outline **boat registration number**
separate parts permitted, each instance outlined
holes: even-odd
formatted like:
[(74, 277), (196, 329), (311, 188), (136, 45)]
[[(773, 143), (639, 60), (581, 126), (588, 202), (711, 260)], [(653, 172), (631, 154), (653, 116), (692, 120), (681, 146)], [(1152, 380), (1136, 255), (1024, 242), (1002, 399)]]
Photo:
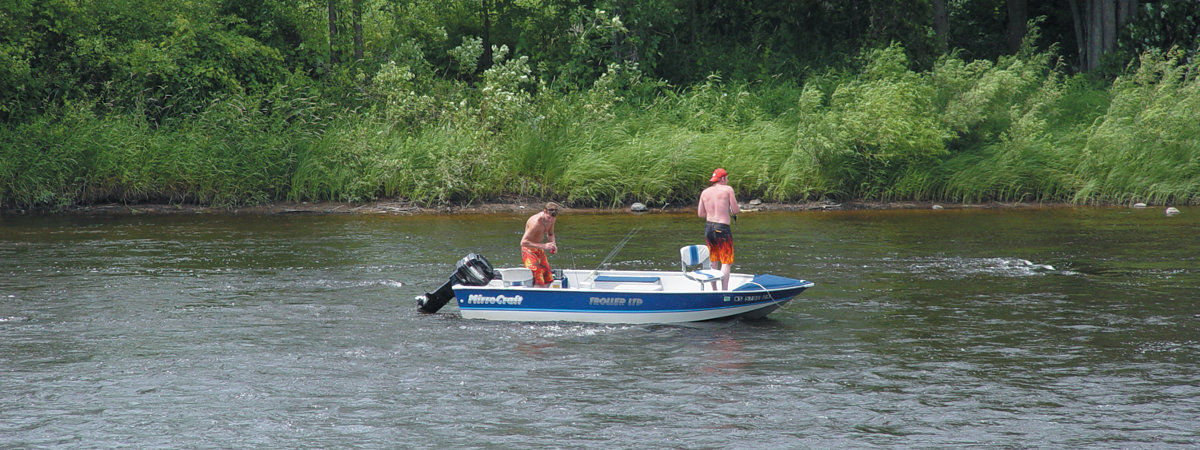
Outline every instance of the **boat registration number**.
[(635, 298), (613, 297), (589, 297), (589, 305), (598, 306), (638, 306), (643, 304), (643, 299), (634, 297)]
[(766, 299), (768, 297), (764, 295), (754, 295), (750, 296), (725, 296), (723, 300), (726, 302), (752, 302)]

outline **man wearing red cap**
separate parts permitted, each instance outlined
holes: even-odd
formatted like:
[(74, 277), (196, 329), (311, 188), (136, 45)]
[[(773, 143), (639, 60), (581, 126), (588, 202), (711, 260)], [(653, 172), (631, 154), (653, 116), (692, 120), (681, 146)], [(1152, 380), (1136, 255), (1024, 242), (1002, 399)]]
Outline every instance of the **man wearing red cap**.
[[(728, 290), (729, 279), (734, 256), (731, 228), (731, 216), (737, 215), (740, 211), (733, 189), (728, 185), (727, 172), (722, 168), (717, 168), (710, 179), (711, 185), (701, 193), (697, 212), (698, 216), (706, 218), (705, 232), (712, 268), (721, 270), (723, 274), (721, 285), (721, 290)], [(715, 280), (712, 288), (717, 289)]]

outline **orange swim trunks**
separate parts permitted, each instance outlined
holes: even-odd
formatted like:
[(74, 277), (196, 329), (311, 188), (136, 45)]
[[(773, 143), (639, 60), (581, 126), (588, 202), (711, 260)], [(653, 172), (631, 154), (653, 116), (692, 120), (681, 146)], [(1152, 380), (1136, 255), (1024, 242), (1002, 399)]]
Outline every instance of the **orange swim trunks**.
[(730, 225), (712, 222), (706, 222), (705, 233), (707, 244), (710, 254), (710, 261), (715, 263), (732, 264), (734, 261), (734, 252), (732, 234)]
[(531, 270), (533, 274), (533, 282), (538, 285), (543, 285), (550, 284), (553, 280), (553, 276), (545, 252), (541, 249), (537, 249), (522, 247), (522, 259), (525, 267)]

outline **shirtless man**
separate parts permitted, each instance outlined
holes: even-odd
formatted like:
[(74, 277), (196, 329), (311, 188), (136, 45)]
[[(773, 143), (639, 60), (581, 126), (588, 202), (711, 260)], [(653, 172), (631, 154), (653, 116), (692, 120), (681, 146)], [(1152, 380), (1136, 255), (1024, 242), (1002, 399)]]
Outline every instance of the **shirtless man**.
[(530, 217), (526, 222), (524, 234), (521, 241), (521, 250), (524, 266), (532, 271), (534, 284), (540, 287), (548, 286), (554, 279), (545, 252), (556, 253), (557, 247), (555, 240), (554, 227), (559, 209), (559, 205), (553, 202), (546, 204), (542, 211)]
[[(740, 211), (733, 189), (728, 185), (727, 172), (722, 168), (717, 168), (710, 179), (711, 186), (703, 190), (700, 196), (697, 212), (698, 216), (706, 219), (705, 233), (712, 269), (719, 269), (723, 274), (721, 281), (721, 290), (728, 290), (729, 281), (734, 255), (732, 236), (730, 224), (732, 215), (737, 215)], [(714, 280), (712, 289), (716, 290), (716, 284)]]

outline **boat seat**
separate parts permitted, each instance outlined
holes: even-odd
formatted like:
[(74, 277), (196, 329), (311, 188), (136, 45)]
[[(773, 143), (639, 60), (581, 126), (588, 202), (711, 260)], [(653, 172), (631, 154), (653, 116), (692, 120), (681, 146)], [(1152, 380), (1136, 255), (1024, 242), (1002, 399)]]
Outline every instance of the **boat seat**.
[(704, 284), (708, 282), (714, 282), (722, 279), (724, 275), (721, 270), (711, 269), (704, 268), (709, 266), (709, 248), (705, 245), (691, 245), (680, 248), (681, 262), (681, 269), (685, 277), (700, 283), (701, 290), (704, 290)]
[(595, 278), (596, 282), (634, 283), (660, 283), (661, 281), (659, 277), (647, 276), (624, 276), (602, 275)]
[(600, 287), (599, 288), (607, 289), (615, 291), (629, 291), (633, 292), (650, 291), (661, 291), (665, 288), (660, 284), (638, 283), (623, 283)]
[(660, 278), (655, 276), (634, 276), (612, 275), (601, 275), (594, 278), (594, 287), (598, 289), (607, 289), (625, 291), (633, 291), (662, 290), (663, 288)]
[(531, 269), (521, 267), (523, 268), (503, 268), (497, 269), (503, 282), (503, 286), (533, 286), (532, 280), (533, 278)]

